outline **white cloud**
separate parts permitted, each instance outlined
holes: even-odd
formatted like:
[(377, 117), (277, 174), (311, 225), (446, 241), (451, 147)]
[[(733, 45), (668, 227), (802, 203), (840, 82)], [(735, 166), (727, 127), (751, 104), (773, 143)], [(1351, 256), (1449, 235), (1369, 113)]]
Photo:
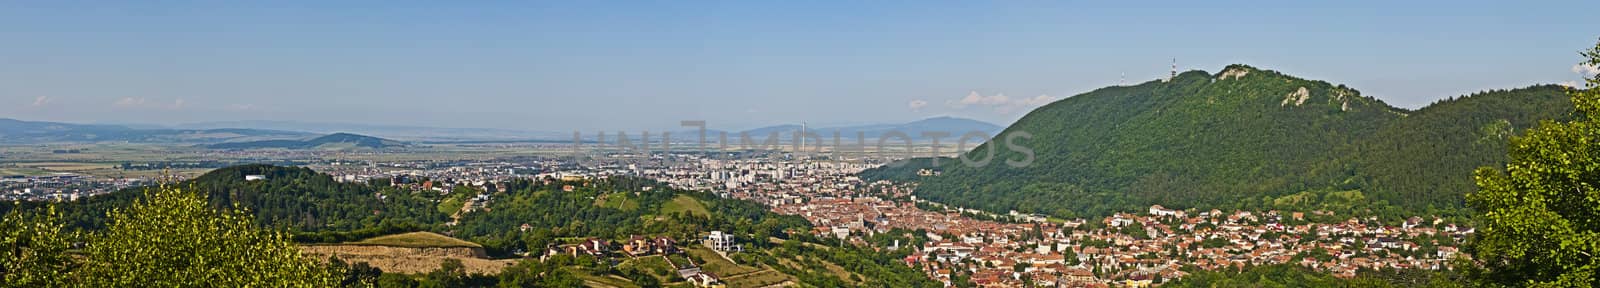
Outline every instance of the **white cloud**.
[(255, 110), (257, 107), (253, 104), (232, 104), (227, 107), (228, 110), (240, 111), (244, 111)]
[(1016, 99), (995, 108), (995, 112), (1002, 114), (1010, 114), (1015, 112), (1026, 111), (1058, 100), (1055, 97), (1041, 94), (1041, 95), (1030, 98), (1024, 98)]
[(1003, 105), (1010, 102), (1010, 98), (1002, 94), (998, 94), (990, 96), (983, 96), (976, 91), (971, 91), (968, 95), (960, 99), (947, 102), (947, 105), (958, 108), (962, 108), (975, 105), (984, 106), (992, 106)]
[(984, 96), (976, 91), (972, 91), (966, 96), (959, 99), (951, 100), (945, 104), (953, 108), (961, 109), (972, 107), (988, 108), (999, 114), (1008, 114), (1020, 111), (1024, 111), (1056, 101), (1058, 98), (1047, 95), (1041, 95), (1029, 98), (1011, 98), (1002, 94), (997, 94), (989, 96)]
[(39, 96), (35, 98), (36, 99), (32, 102), (31, 106), (36, 107), (41, 107), (46, 105), (50, 103), (53, 99), (47, 96)]
[(1578, 82), (1576, 81), (1564, 81), (1557, 84), (1559, 85), (1574, 88), (1578, 87)]
[(915, 99), (908, 102), (908, 107), (913, 111), (920, 111), (921, 108), (926, 107), (929, 103), (926, 101), (919, 99)]
[(1593, 65), (1577, 64), (1572, 67), (1571, 70), (1572, 72), (1577, 73), (1585, 77), (1593, 75), (1600, 74), (1600, 66)]
[(1018, 103), (1025, 106), (1041, 106), (1053, 102), (1057, 100), (1055, 97), (1043, 94), (1032, 98), (1027, 98), (1019, 100)]
[(125, 97), (115, 102), (114, 105), (120, 107), (129, 107), (142, 106), (146, 102), (146, 98)]
[(183, 98), (174, 99), (170, 104), (162, 104), (159, 100), (154, 101), (141, 97), (125, 97), (113, 102), (113, 106), (118, 108), (133, 109), (158, 109), (177, 110), (185, 108), (188, 103)]

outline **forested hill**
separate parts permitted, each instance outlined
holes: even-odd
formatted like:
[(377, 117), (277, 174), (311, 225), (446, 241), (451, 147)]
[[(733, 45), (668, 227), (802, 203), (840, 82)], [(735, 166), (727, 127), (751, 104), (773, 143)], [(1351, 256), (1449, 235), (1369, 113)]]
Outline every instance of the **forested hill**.
[[(184, 189), (194, 189), (207, 196), (214, 208), (245, 208), (258, 218), (256, 224), (305, 232), (328, 231), (349, 231), (379, 226), (385, 222), (393, 225), (408, 224), (439, 223), (447, 220), (447, 215), (434, 209), (437, 196), (406, 192), (386, 185), (368, 185), (364, 183), (343, 183), (335, 181), (331, 176), (300, 167), (284, 167), (260, 164), (235, 166), (217, 169), (194, 179), (167, 185)], [(117, 207), (127, 207), (146, 187), (124, 189), (57, 205), (70, 228), (103, 229), (105, 222), (105, 212)], [(36, 202), (21, 202), (24, 209), (35, 208), (47, 204)], [(245, 175), (265, 175), (265, 180), (245, 181)], [(13, 203), (0, 203), (0, 213), (15, 208)]]
[(1543, 85), (1510, 90), (1494, 90), (1440, 101), (1411, 113), (1401, 121), (1386, 126), (1374, 136), (1343, 148), (1335, 156), (1340, 158), (1321, 170), (1333, 174), (1313, 175), (1312, 179), (1327, 179), (1327, 186), (1350, 190), (1365, 191), (1372, 200), (1400, 206), (1414, 212), (1463, 208), (1464, 195), (1477, 189), (1472, 178), (1472, 171), (1481, 166), (1502, 166), (1507, 159), (1507, 146), (1509, 138), (1537, 125), (1543, 120), (1571, 120), (1573, 105), (1561, 86)]
[(305, 140), (267, 140), (243, 142), (232, 142), (203, 145), (207, 148), (218, 149), (321, 149), (328, 150), (351, 149), (379, 149), (404, 146), (407, 144), (397, 141), (369, 136), (347, 133), (336, 133)]
[(1103, 88), (1054, 102), (1031, 112), (1001, 133), (1028, 132), (1034, 136), (1017, 142), (1035, 152), (1036, 160), (1026, 168), (1003, 165), (1005, 159), (1024, 160), (1026, 154), (991, 142), (968, 153), (968, 158), (981, 159), (993, 148), (996, 159), (986, 167), (968, 167), (957, 161), (941, 161), (939, 176), (914, 176), (917, 169), (928, 168), (927, 162), (864, 171), (865, 178), (919, 181), (918, 194), (931, 200), (995, 211), (1019, 210), (1069, 217), (1101, 216), (1120, 211), (1136, 211), (1153, 204), (1184, 208), (1321, 209), (1356, 211), (1376, 207), (1379, 215), (1421, 211), (1447, 213), (1462, 206), (1461, 195), (1471, 190), (1470, 169), (1504, 159), (1504, 138), (1541, 120), (1563, 117), (1572, 110), (1557, 86), (1539, 86), (1507, 91), (1492, 91), (1439, 102), (1414, 112), (1396, 108), (1346, 86), (1304, 79), (1243, 65), (1230, 65), (1215, 75), (1197, 70), (1179, 74), (1174, 79)]

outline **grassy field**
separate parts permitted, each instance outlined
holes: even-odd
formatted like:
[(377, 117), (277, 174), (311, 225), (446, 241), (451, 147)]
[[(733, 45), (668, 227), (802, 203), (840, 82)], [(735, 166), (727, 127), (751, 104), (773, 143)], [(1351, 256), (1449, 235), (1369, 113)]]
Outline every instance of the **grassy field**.
[(704, 262), (701, 266), (702, 270), (719, 276), (734, 275), (744, 274), (761, 270), (761, 268), (739, 265), (729, 261), (708, 248), (701, 246), (693, 246), (685, 250), (685, 252)]
[[(117, 165), (126, 162), (140, 163), (146, 162), (221, 160), (206, 156), (199, 150), (182, 145), (164, 144), (93, 143), (85, 144), (6, 145), (0, 147), (7, 152), (5, 160), (9, 162), (1, 170), (24, 169), (37, 169), (20, 171), (34, 173), (40, 170), (48, 172), (67, 172), (113, 178), (149, 178), (161, 176), (161, 170), (126, 171), (117, 169)], [(186, 169), (173, 171), (169, 174), (180, 176), (197, 176), (211, 169)], [(0, 175), (18, 175), (18, 170), (0, 171)], [(54, 153), (55, 150), (78, 150), (78, 153)]]
[[(119, 170), (115, 166), (122, 163), (223, 161), (260, 160), (253, 155), (235, 155), (194, 147), (188, 144), (162, 143), (66, 143), (11, 145), (0, 145), (0, 151), (4, 151), (0, 176), (9, 175), (37, 176), (55, 172), (71, 172), (109, 178), (150, 178), (163, 175), (161, 170)], [(322, 160), (360, 161), (365, 160), (382, 162), (428, 160), (486, 160), (534, 155), (564, 155), (571, 152), (571, 148), (536, 146), (491, 147), (466, 145), (431, 145), (414, 149), (376, 153), (361, 151), (337, 152), (322, 154), (300, 154), (278, 157), (287, 160), (313, 161)], [(170, 171), (171, 175), (192, 177), (204, 174), (212, 169), (181, 169)], [(58, 150), (77, 150), (77, 153), (54, 153)]]
[(672, 254), (665, 257), (674, 265), (680, 267), (687, 265), (691, 263), (686, 257), (680, 254)]
[(402, 247), (420, 248), (429, 247), (452, 247), (481, 248), (482, 246), (478, 244), (430, 232), (413, 232), (407, 233), (375, 237), (356, 242), (346, 244), (363, 245), (372, 245)]
[(686, 253), (704, 262), (701, 266), (702, 271), (719, 276), (730, 287), (760, 287), (787, 282), (796, 281), (794, 277), (757, 263), (748, 263), (744, 265), (732, 263), (715, 252), (704, 246), (693, 246), (685, 249)]
[[(93, 144), (52, 144), (30, 145), (9, 145), (2, 147), (7, 150), (9, 159), (22, 162), (93, 163), (119, 163), (123, 161), (139, 162), (144, 161), (164, 161), (189, 159), (194, 157), (196, 149), (182, 145), (107, 143), (95, 143)], [(78, 150), (80, 153), (54, 153), (55, 150)]]
[(632, 211), (638, 209), (639, 205), (638, 201), (632, 198), (631, 192), (614, 192), (599, 196), (595, 201), (595, 206), (617, 209), (625, 211)]
[(781, 273), (777, 271), (768, 269), (740, 275), (736, 275), (722, 278), (729, 287), (763, 287), (788, 281), (797, 280), (789, 275)]
[(676, 271), (672, 268), (664, 257), (660, 256), (646, 256), (627, 260), (618, 265), (619, 269), (628, 268), (635, 269), (646, 272), (657, 279), (660, 283), (667, 283), (671, 282), (671, 276), (676, 274)]
[(812, 270), (816, 267), (800, 263), (803, 262), (812, 263), (812, 265), (819, 265), (830, 274), (842, 280), (856, 284), (852, 279), (855, 274), (846, 270), (842, 267), (833, 263), (825, 261), (816, 261), (808, 260), (803, 256), (796, 256), (793, 258), (778, 258), (780, 265), (786, 266), (793, 269), (802, 270)]
[(603, 276), (594, 274), (584, 270), (573, 267), (566, 267), (565, 269), (580, 279), (584, 281), (584, 285), (588, 287), (619, 288), (632, 288), (641, 286), (633, 284), (630, 280), (616, 276), (608, 275)]
[(699, 201), (687, 195), (679, 195), (671, 201), (664, 204), (661, 209), (661, 214), (668, 215), (675, 213), (689, 213), (693, 215), (708, 216), (709, 212), (705, 206)]
[(79, 162), (35, 162), (31, 163), (24, 163), (18, 164), (18, 166), (36, 168), (46, 170), (61, 172), (78, 172), (90, 170), (105, 169), (114, 169), (117, 164), (105, 163)]
[(35, 168), (17, 167), (8, 167), (6, 168), (0, 168), (0, 176), (41, 176), (49, 174), (53, 172)]

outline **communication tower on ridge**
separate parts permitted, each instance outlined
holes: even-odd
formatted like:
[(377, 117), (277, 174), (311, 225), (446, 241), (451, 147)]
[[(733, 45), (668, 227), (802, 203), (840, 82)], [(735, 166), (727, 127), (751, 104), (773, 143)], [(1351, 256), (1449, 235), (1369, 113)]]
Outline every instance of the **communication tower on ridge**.
[(1174, 57), (1172, 60), (1171, 71), (1169, 75), (1168, 81), (1170, 81), (1176, 77), (1177, 71), (1176, 60)]

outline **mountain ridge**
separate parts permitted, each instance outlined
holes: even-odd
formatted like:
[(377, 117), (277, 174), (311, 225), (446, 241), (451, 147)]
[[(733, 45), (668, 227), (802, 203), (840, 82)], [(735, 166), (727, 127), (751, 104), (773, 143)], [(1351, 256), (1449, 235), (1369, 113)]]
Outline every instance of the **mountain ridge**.
[(0, 118), (0, 143), (92, 142), (119, 141), (148, 143), (181, 142), (215, 143), (219, 142), (293, 138), (304, 137), (311, 134), (301, 132), (261, 129), (226, 128), (222, 129), (138, 129), (120, 125), (98, 124), (80, 124), (40, 121), (30, 121), (7, 118)]
[(242, 142), (233, 142), (204, 145), (204, 147), (212, 149), (228, 149), (232, 150), (249, 149), (318, 149), (331, 150), (354, 149), (381, 149), (407, 146), (408, 144), (401, 142), (382, 138), (343, 132), (338, 132), (305, 140), (269, 140)]
[[(1459, 199), (1465, 186), (1455, 177), (1450, 184), (1432, 183), (1433, 179), (1411, 179), (1404, 170), (1439, 167), (1441, 173), (1493, 163), (1494, 155), (1504, 158), (1502, 141), (1467, 148), (1473, 156), (1441, 162), (1373, 152), (1380, 149), (1412, 149), (1411, 155), (1437, 155), (1443, 135), (1424, 137), (1410, 129), (1468, 127), (1478, 130), (1485, 123), (1507, 118), (1505, 129), (1523, 129), (1540, 119), (1559, 118), (1560, 88), (1541, 86), (1479, 94), (1452, 101), (1479, 102), (1528, 94), (1537, 95), (1517, 98), (1538, 103), (1517, 105), (1515, 100), (1494, 101), (1499, 107), (1479, 105), (1449, 113), (1435, 123), (1407, 129), (1422, 116), (1437, 117), (1432, 105), (1414, 111), (1398, 108), (1345, 86), (1235, 63), (1214, 74), (1196, 70), (1179, 74), (1173, 78), (1131, 85), (1100, 88), (1042, 106), (1006, 128), (1004, 134), (1026, 131), (1034, 136), (1028, 143), (1038, 157), (1031, 167), (1019, 168), (995, 165), (979, 168), (965, 167), (958, 161), (943, 161), (939, 167), (911, 165), (873, 169), (862, 174), (867, 178), (920, 181), (919, 194), (931, 200), (995, 211), (1017, 210), (1069, 217), (1100, 216), (1156, 204), (1180, 208), (1320, 208), (1388, 214), (1425, 210), (1450, 214), (1462, 210)], [(982, 160), (988, 149), (999, 148), (994, 159), (1022, 159), (1025, 155), (987, 142), (964, 156)], [(941, 177), (917, 177), (912, 172), (924, 168), (941, 170)], [(1388, 165), (1372, 154), (1410, 163)], [(1382, 139), (1408, 139), (1408, 143), (1392, 143)], [(1334, 194), (1360, 197), (1349, 199), (1329, 197)]]

